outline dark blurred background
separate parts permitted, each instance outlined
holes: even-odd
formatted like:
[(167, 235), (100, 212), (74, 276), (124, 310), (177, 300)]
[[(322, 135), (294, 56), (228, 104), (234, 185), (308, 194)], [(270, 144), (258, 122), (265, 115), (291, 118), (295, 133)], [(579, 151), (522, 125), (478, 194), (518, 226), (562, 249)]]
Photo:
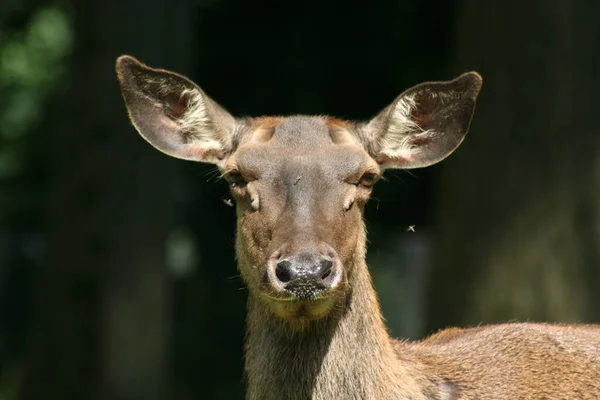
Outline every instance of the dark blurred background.
[(386, 318), (394, 335), (416, 339), (447, 326), (518, 320), (600, 322), (600, 130), (598, 120), (600, 84), (600, 3), (596, 0), (465, 0), (365, 1), (117, 0), (55, 1), (40, 0), (1, 0), (0, 5), (0, 400), (29, 399), (243, 399), (243, 341), (246, 292), (236, 270), (233, 251), (234, 210), (226, 205), (227, 188), (210, 166), (170, 159), (144, 142), (128, 121), (114, 71), (115, 57), (130, 53), (150, 65), (185, 73), (236, 116), (301, 113), (328, 114), (350, 119), (369, 119), (406, 88), (425, 80), (446, 80), (473, 69), (483, 74), (484, 82), (471, 130), (462, 146), (446, 161), (428, 169), (387, 173), (387, 181), (379, 184), (366, 211), (370, 233), (369, 261)]

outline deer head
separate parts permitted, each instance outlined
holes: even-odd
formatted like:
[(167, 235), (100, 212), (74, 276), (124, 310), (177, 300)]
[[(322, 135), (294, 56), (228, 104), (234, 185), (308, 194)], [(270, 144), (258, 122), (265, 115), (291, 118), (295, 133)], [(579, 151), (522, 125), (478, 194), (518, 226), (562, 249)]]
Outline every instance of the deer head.
[(471, 71), (451, 81), (423, 83), (404, 92), (369, 122), (355, 123), (324, 117), (301, 116), (236, 119), (205, 94), (199, 87), (187, 78), (172, 72), (151, 68), (128, 56), (122, 56), (117, 63), (117, 72), (131, 121), (143, 138), (160, 151), (177, 158), (215, 164), (229, 183), (237, 211), (237, 230), (236, 249), (239, 268), (251, 294), (278, 318), (298, 326), (326, 317), (335, 310), (343, 312), (348, 294), (352, 291), (357, 259), (365, 259), (365, 230), (363, 224), (363, 210), (374, 186), (386, 169), (425, 167), (441, 161), (457, 148), (467, 133), (481, 85), (481, 76)]

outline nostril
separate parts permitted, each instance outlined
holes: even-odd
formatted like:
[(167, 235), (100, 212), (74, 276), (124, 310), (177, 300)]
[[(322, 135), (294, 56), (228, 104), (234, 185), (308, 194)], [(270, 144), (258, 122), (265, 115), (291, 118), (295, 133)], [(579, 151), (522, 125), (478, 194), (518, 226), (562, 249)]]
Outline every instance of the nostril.
[(332, 273), (333, 266), (333, 262), (330, 260), (322, 260), (320, 264), (321, 278), (323, 280), (327, 279)]
[(282, 283), (286, 283), (290, 282), (291, 278), (290, 269), (291, 265), (291, 261), (284, 260), (279, 262), (278, 261), (276, 268), (275, 273), (278, 280)]
[(279, 281), (283, 283), (288, 283), (291, 279), (291, 277), (288, 271), (284, 269), (278, 268), (276, 270), (276, 275)]

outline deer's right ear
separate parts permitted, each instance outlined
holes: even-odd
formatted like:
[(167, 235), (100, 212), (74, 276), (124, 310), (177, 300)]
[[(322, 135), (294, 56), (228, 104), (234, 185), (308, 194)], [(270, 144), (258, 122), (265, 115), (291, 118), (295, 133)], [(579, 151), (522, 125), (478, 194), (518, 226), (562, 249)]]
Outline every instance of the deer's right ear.
[(182, 159), (212, 163), (220, 165), (222, 161), (233, 149), (233, 137), (237, 123), (234, 118), (205, 94), (200, 88), (187, 78), (172, 72), (148, 67), (131, 56), (122, 56), (117, 59), (116, 69), (122, 92), (131, 121), (137, 130), (149, 143), (162, 152), (171, 156)]

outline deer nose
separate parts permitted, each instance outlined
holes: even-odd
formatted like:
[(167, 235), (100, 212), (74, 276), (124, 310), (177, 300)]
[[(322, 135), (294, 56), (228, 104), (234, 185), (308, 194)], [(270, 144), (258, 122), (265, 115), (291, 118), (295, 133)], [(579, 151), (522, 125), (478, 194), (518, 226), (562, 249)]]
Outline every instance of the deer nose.
[(339, 269), (335, 257), (328, 255), (326, 256), (311, 252), (304, 252), (299, 254), (277, 260), (273, 273), (269, 277), (274, 287), (282, 291), (294, 295), (295, 298), (307, 300), (334, 287), (339, 280)]

